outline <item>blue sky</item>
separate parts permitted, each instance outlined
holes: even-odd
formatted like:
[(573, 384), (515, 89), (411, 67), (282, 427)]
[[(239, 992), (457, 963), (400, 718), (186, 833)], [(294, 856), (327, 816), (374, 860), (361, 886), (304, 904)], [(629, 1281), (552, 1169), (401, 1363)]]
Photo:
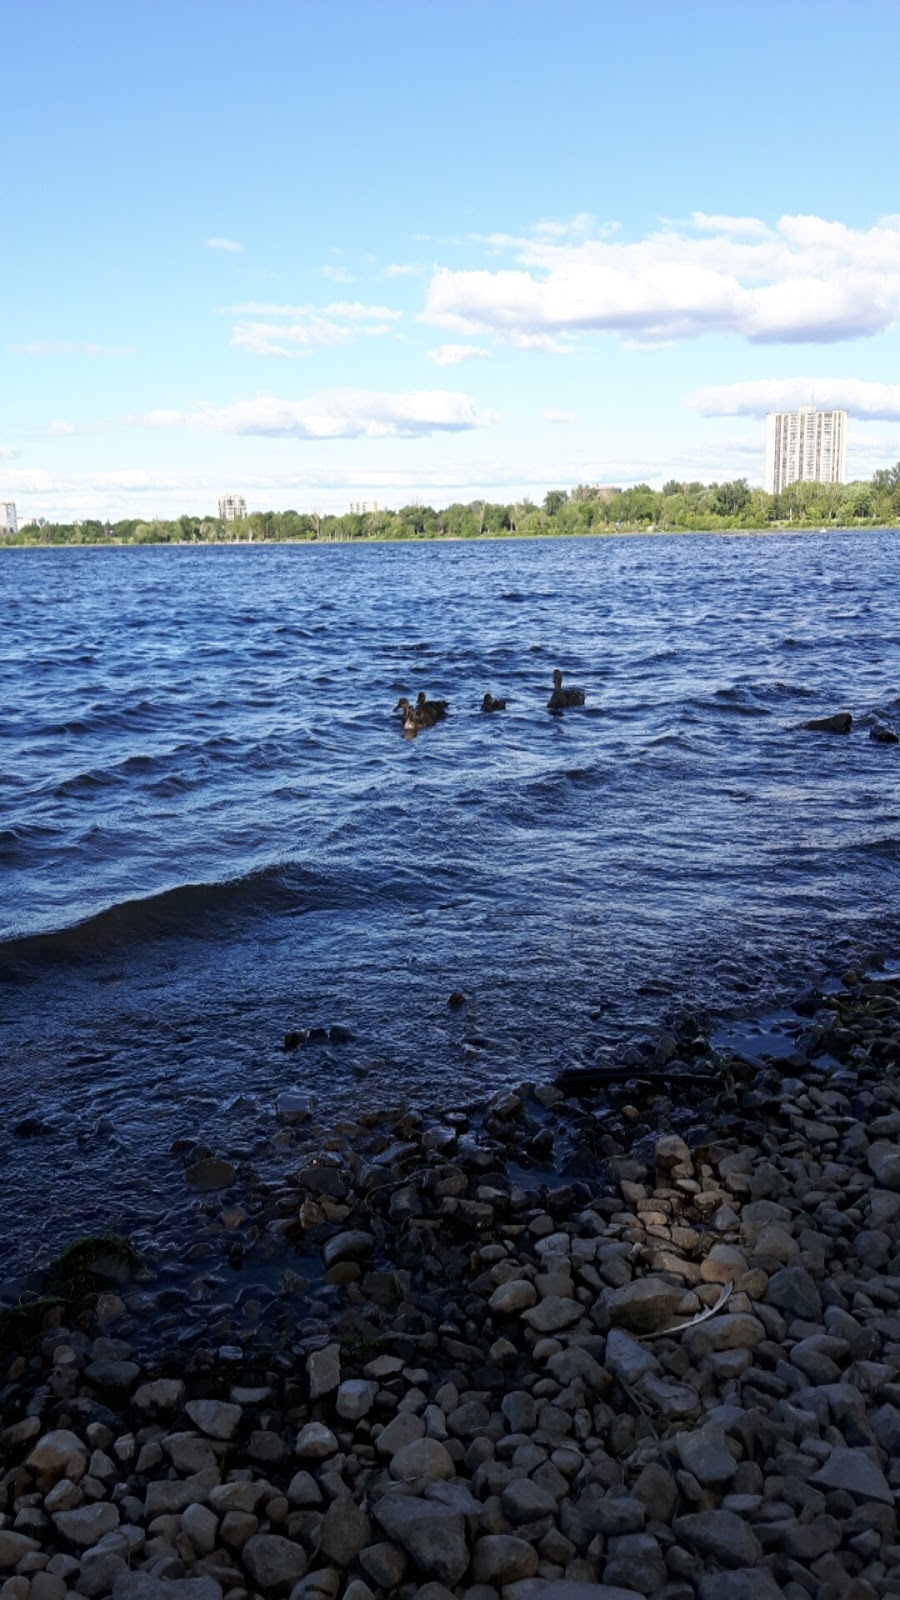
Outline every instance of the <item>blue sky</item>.
[(863, 476), (900, 458), (900, 192), (895, 104), (900, 12), (893, 0), (755, 0), (751, 6), (712, 0), (232, 0), (5, 0), (3, 179), (5, 247), (0, 262), (0, 498), (15, 498), (21, 515), (77, 517), (211, 512), (220, 492), (243, 491), (251, 508), (346, 509), (350, 500), (540, 499), (549, 486), (741, 476), (762, 483), (764, 412), (810, 399), (851, 411), (849, 474)]

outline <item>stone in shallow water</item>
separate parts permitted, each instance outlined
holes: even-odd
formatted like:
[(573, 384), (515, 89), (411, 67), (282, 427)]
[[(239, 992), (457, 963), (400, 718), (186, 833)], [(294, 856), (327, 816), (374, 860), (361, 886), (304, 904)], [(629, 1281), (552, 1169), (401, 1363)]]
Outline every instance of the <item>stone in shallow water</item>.
[(833, 714), (824, 718), (812, 719), (803, 724), (804, 730), (839, 734), (849, 734), (851, 730), (853, 721), (852, 714), (845, 712)]
[(234, 1167), (227, 1161), (214, 1157), (207, 1157), (193, 1164), (185, 1170), (185, 1180), (188, 1186), (198, 1192), (207, 1192), (231, 1186), (234, 1182), (236, 1175)]

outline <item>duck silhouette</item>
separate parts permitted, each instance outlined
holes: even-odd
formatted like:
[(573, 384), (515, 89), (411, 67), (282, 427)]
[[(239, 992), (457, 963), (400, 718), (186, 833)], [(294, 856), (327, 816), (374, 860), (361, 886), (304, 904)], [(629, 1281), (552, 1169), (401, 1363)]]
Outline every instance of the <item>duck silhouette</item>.
[(485, 692), (481, 706), (481, 711), (487, 713), (506, 710), (508, 701), (504, 698), (495, 698), (489, 692)]
[(432, 727), (446, 716), (448, 702), (438, 700), (430, 702), (421, 690), (414, 705), (405, 697), (401, 697), (394, 709), (401, 714), (403, 721), (403, 731), (407, 734), (413, 734)]
[(585, 701), (585, 690), (576, 687), (562, 688), (562, 672), (557, 668), (553, 673), (553, 687), (547, 705), (550, 710), (559, 710), (570, 707), (583, 705)]

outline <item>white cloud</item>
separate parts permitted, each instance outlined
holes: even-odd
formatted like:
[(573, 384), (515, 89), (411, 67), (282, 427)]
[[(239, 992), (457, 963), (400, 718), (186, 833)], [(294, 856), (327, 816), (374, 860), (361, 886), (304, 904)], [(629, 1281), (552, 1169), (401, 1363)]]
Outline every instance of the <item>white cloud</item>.
[(492, 353), (487, 349), (481, 346), (453, 343), (447, 343), (425, 352), (428, 359), (440, 366), (456, 365), (465, 360), (469, 359), (492, 360)]
[(261, 305), (252, 303), (244, 309), (256, 316), (265, 315), (271, 320), (239, 320), (232, 330), (231, 345), (259, 354), (289, 357), (307, 353), (312, 348), (334, 346), (352, 342), (361, 337), (383, 337), (395, 331), (393, 325), (403, 314), (386, 306), (371, 306), (358, 302), (334, 302), (322, 307), (307, 305)]
[(134, 347), (118, 346), (108, 346), (87, 342), (64, 342), (45, 340), (31, 343), (11, 344), (6, 347), (10, 353), (37, 358), (82, 355), (93, 357), (123, 357), (135, 354)]
[(0, 460), (12, 460), (17, 458), (20, 454), (19, 450), (12, 446), (4, 444), (0, 444)]
[(570, 425), (578, 421), (578, 416), (576, 412), (568, 410), (553, 408), (545, 408), (541, 413), (543, 420), (553, 425)]
[(152, 427), (180, 427), (227, 434), (307, 439), (418, 437), (434, 433), (471, 431), (494, 420), (490, 414), (478, 412), (473, 398), (465, 394), (443, 390), (401, 392), (397, 393), (346, 389), (321, 392), (295, 402), (266, 395), (223, 407), (208, 406), (194, 412), (156, 411), (139, 420)]
[(349, 284), (355, 282), (355, 278), (343, 264), (326, 263), (320, 269), (323, 276), (335, 282)]
[(385, 268), (385, 275), (393, 279), (419, 275), (423, 270), (417, 263), (390, 263)]
[(242, 244), (232, 239), (225, 237), (213, 237), (206, 240), (206, 244), (208, 248), (229, 253), (242, 253), (244, 248)]
[(686, 397), (685, 402), (690, 408), (708, 416), (743, 415), (761, 417), (772, 411), (788, 411), (813, 402), (819, 409), (845, 409), (855, 418), (900, 420), (900, 384), (888, 384), (851, 378), (801, 377), (785, 379), (747, 381), (724, 386), (699, 389)]
[(529, 237), (494, 236), (490, 242), (516, 255), (516, 265), (493, 270), (435, 270), (429, 286), (423, 320), (466, 336), (490, 336), (529, 347), (564, 349), (584, 333), (611, 332), (631, 342), (656, 344), (710, 334), (732, 334), (757, 343), (831, 342), (875, 335), (900, 320), (900, 221), (889, 217), (866, 231), (812, 216), (785, 216), (772, 228), (759, 219), (696, 214), (692, 225), (667, 226), (633, 243), (617, 237), (573, 237), (571, 224), (562, 235), (544, 223)]

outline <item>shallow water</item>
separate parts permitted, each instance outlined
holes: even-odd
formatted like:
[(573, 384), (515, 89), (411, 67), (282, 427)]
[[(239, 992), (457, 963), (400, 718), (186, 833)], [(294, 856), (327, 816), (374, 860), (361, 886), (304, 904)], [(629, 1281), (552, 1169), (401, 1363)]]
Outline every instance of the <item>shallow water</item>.
[[(8, 1189), (0, 1270), (97, 1223), (124, 1225), (164, 1205), (181, 1169), (165, 1152), (176, 1135), (200, 1135), (221, 1150), (249, 1147), (281, 1087), (312, 1088), (323, 1110), (403, 1098), (456, 1103), (505, 1081), (545, 1077), (679, 1011), (724, 1015), (765, 1005), (823, 960), (897, 948), (900, 926), (900, 749), (868, 740), (874, 716), (900, 721), (900, 588), (897, 534), (885, 533), (271, 548), (6, 551), (0, 566), (0, 873), (0, 1006), (4, 1012), (2, 1182)], [(407, 741), (390, 711), (401, 692), (449, 698), (446, 723)], [(555, 665), (587, 690), (586, 707), (551, 717), (544, 705)], [(339, 1023), (353, 1032), (350, 1042), (281, 1051), (287, 1029)], [(800, 732), (804, 719), (848, 708), (857, 720), (850, 739)], [(484, 689), (510, 697), (506, 714), (479, 714)], [(42, 1117), (46, 1130), (28, 1139), (11, 1131), (23, 1117)], [(466, 1009), (447, 1010), (452, 989), (467, 995)]]

